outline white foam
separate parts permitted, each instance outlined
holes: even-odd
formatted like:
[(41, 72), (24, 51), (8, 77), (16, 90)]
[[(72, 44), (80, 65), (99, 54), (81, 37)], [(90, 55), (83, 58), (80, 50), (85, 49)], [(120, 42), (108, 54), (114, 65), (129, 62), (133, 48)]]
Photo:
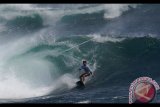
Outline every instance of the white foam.
[(130, 9), (129, 6), (133, 7), (134, 8), (138, 5), (133, 4), (135, 5), (131, 4), (133, 5), (129, 4), (106, 4), (104, 5), (105, 11), (104, 18), (108, 18), (106, 19), (110, 18), (109, 19), (118, 17), (124, 12)]
[[(64, 90), (73, 88), (75, 86), (75, 82), (78, 80), (74, 75), (70, 74), (65, 74), (61, 76), (59, 74), (59, 68), (53, 64), (55, 63), (53, 62), (51, 63), (44, 58), (45, 56), (50, 55), (54, 55), (58, 50), (54, 49), (56, 50), (42, 51), (37, 53), (31, 52), (27, 54), (23, 55), (27, 51), (38, 45), (43, 44), (52, 44), (52, 45), (56, 44), (54, 39), (53, 37), (53, 42), (50, 38), (43, 38), (43, 37), (36, 34), (28, 37), (24, 37), (20, 39), (14, 40), (16, 41), (11, 41), (7, 43), (0, 46), (0, 95), (0, 99), (18, 99), (34, 97), (45, 95), (51, 92), (51, 91), (60, 90)], [(59, 43), (59, 45), (67, 45), (68, 47), (73, 46), (73, 44), (69, 42), (65, 42), (63, 43)], [(72, 66), (77, 63), (75, 63), (73, 58), (71, 57), (66, 57), (73, 61), (70, 65), (66, 64), (66, 66)], [(45, 40), (50, 39), (50, 41)], [(65, 72), (67, 71), (62, 71)]]
[(0, 24), (0, 32), (7, 31), (7, 29), (5, 25), (4, 24)]
[(105, 11), (104, 18), (114, 18), (118, 17), (124, 12), (130, 9), (130, 7), (135, 8), (139, 5), (137, 4), (102, 4), (104, 5), (99, 5), (91, 7), (79, 9), (80, 8), (76, 9), (75, 9), (71, 11), (70, 10), (66, 11), (68, 14), (84, 14), (88, 13), (89, 14), (98, 12), (103, 10)]
[(115, 38), (107, 36), (102, 36), (98, 34), (94, 34), (90, 35), (86, 35), (89, 37), (92, 37), (93, 39), (92, 38), (93, 41), (103, 43), (108, 41), (115, 42), (119, 42), (125, 39), (123, 38)]
[(17, 10), (15, 11), (24, 10), (32, 10), (33, 8), (32, 4), (1, 4), (0, 7), (1, 10), (0, 11), (14, 11)]
[[(39, 56), (35, 56), (34, 53), (21, 56), (24, 53), (32, 47), (36, 46), (37, 42), (31, 37), (25, 37), (15, 41), (11, 41), (8, 43), (4, 44), (0, 46), (0, 75), (0, 99), (19, 99), (24, 98), (35, 97), (47, 94), (50, 90), (51, 89), (50, 85), (52, 82), (54, 77), (55, 76), (51, 75), (51, 71), (56, 74), (56, 67), (52, 64), (41, 57), (43, 53)], [(54, 70), (52, 69), (54, 66)]]
[(87, 8), (81, 8), (86, 6), (86, 5), (82, 4), (79, 4), (77, 7), (77, 4), (74, 4), (69, 7), (71, 8), (64, 8), (60, 9), (60, 8), (57, 10), (49, 10), (39, 11), (38, 13), (45, 19), (45, 23), (48, 24), (52, 24), (52, 26), (54, 21), (54, 23), (56, 22), (62, 18), (62, 17), (66, 15), (81, 14), (88, 14), (97, 13), (101, 11), (105, 11), (104, 16), (105, 19), (110, 19), (115, 18), (121, 16), (123, 12), (127, 11), (131, 8), (129, 7), (135, 8), (139, 5), (137, 4), (104, 4), (93, 6), (91, 6), (92, 4), (89, 6), (89, 3), (87, 6), (88, 6)]
[(54, 82), (52, 85), (52, 90), (54, 94), (54, 90), (56, 93), (56, 90), (61, 91), (67, 90), (71, 89), (77, 85), (75, 84), (77, 80), (78, 81), (79, 80), (72, 75), (72, 74), (67, 73), (61, 76), (55, 81)]
[[(124, 12), (130, 9), (130, 7), (136, 8), (137, 4), (104, 4), (98, 5), (91, 7), (93, 6), (86, 5), (89, 7), (85, 8), (81, 8), (87, 6), (83, 4), (78, 5), (78, 7), (77, 8), (77, 4), (71, 4), (71, 6), (72, 8), (58, 8), (57, 10), (51, 9), (53, 8), (43, 7), (37, 7), (36, 4), (2, 4), (4, 5), (0, 5), (0, 12), (4, 14), (1, 14), (0, 17), (6, 19), (6, 20), (10, 20), (18, 16), (31, 16), (35, 13), (39, 14), (44, 20), (44, 25), (53, 25), (64, 16), (66, 15), (79, 14), (86, 14), (96, 13), (103, 10), (105, 11), (104, 16), (104, 18), (115, 18), (119, 16)], [(92, 3), (91, 5), (93, 5)], [(67, 6), (69, 7), (69, 5)]]
[[(10, 73), (11, 74), (6, 75), (5, 79), (1, 79), (0, 86), (0, 99), (16, 99), (27, 98), (41, 96), (48, 93), (50, 91), (50, 87), (32, 88), (34, 87), (32, 87), (28, 84), (23, 83), (21, 80), (17, 79), (18, 78), (14, 75)], [(3, 74), (2, 74), (3, 76), (5, 75)]]
[(81, 101), (77, 103), (83, 103), (81, 104), (86, 103), (90, 103), (92, 101), (88, 100), (83, 100), (85, 101)]
[(1, 4), (0, 6), (0, 10), (1, 14), (0, 17), (6, 19), (6, 20), (10, 20), (16, 17), (17, 16), (22, 16), (29, 15), (28, 12), (23, 13), (20, 11), (27, 10), (33, 10), (34, 9), (31, 4)]

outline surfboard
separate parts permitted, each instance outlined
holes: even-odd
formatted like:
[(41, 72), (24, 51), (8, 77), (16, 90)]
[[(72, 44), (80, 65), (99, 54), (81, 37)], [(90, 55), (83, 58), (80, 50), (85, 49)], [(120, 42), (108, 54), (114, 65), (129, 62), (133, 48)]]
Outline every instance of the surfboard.
[(81, 81), (77, 81), (76, 84), (77, 85), (76, 88), (80, 89), (84, 89), (85, 87), (84, 83)]

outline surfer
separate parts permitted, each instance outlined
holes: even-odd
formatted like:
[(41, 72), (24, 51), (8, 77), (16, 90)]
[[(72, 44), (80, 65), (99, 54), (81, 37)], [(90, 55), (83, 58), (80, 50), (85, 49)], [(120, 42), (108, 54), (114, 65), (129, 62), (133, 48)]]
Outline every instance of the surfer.
[(87, 65), (87, 61), (85, 60), (82, 61), (83, 65), (79, 68), (79, 71), (84, 70), (84, 72), (85, 73), (81, 74), (80, 79), (81, 82), (84, 82), (85, 78), (86, 77), (92, 75), (92, 73), (88, 66)]

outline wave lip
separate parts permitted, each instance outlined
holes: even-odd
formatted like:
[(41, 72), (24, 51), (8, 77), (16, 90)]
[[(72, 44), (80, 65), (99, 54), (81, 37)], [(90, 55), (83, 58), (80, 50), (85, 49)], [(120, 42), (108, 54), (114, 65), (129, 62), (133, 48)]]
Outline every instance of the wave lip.
[(86, 36), (93, 38), (92, 41), (93, 41), (101, 43), (108, 42), (108, 41), (113, 42), (120, 42), (124, 40), (126, 38), (118, 38), (106, 36), (103, 36), (99, 34), (91, 34)]

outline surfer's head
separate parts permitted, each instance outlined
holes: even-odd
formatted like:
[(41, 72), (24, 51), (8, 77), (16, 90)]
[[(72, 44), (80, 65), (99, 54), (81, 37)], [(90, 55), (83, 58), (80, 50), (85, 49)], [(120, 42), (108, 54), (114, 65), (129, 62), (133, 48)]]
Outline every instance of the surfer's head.
[(87, 61), (85, 60), (82, 61), (84, 66), (85, 65), (87, 64)]

